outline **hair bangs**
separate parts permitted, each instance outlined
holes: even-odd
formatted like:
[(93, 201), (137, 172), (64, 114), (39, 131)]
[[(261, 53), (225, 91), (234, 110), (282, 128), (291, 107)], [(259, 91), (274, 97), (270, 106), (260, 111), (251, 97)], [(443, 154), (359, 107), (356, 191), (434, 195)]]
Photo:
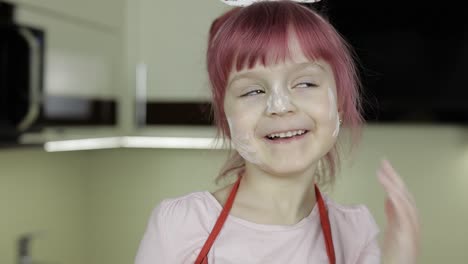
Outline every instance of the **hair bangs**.
[(330, 51), (330, 46), (334, 45), (327, 36), (328, 28), (324, 28), (321, 24), (325, 24), (321, 17), (317, 16), (311, 16), (312, 12), (305, 7), (298, 5), (291, 5), (279, 2), (278, 5), (266, 5), (259, 3), (254, 4), (248, 8), (239, 10), (237, 14), (226, 24), (224, 30), (231, 33), (222, 40), (224, 44), (224, 56), (218, 56), (219, 60), (218, 65), (226, 71), (224, 73), (227, 78), (231, 70), (240, 71), (245, 68), (250, 69), (259, 64), (265, 67), (284, 62), (288, 60), (295, 60), (291, 56), (291, 43), (289, 42), (292, 38), (296, 38), (300, 45), (300, 52), (311, 61), (322, 58), (328, 60), (337, 52)]

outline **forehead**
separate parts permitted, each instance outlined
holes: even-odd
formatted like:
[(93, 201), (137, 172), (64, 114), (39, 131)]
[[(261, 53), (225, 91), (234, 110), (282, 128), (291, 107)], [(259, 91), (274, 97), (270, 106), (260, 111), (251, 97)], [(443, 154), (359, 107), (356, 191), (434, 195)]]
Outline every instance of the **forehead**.
[[(296, 34), (289, 34), (287, 48), (288, 52), (284, 60), (278, 59), (277, 52), (273, 51), (268, 53), (263, 64), (260, 58), (258, 58), (253, 66), (249, 68), (246, 63), (240, 70), (237, 70), (235, 66), (231, 68), (228, 80), (228, 84), (242, 76), (246, 76), (270, 72), (283, 73), (292, 73), (303, 70), (311, 70), (324, 73), (331, 73), (331, 67), (325, 60), (309, 58), (305, 56), (302, 50)], [(236, 63), (232, 64), (236, 66)]]
[(327, 76), (331, 74), (331, 70), (330, 65), (326, 62), (322, 60), (317, 60), (313, 61), (306, 59), (300, 60), (289, 60), (275, 64), (265, 66), (258, 62), (254, 67), (250, 68), (245, 68), (239, 71), (232, 70), (228, 81), (228, 85), (236, 81), (243, 79), (254, 78), (265, 75), (272, 74), (276, 75), (283, 74), (287, 75), (302, 72), (312, 73), (316, 74), (327, 75)]
[(272, 64), (264, 65), (258, 62), (251, 68), (245, 67), (238, 71), (234, 68), (230, 71), (232, 75), (236, 75), (248, 73), (274, 72), (284, 71), (285, 72), (292, 72), (300, 70), (312, 70), (321, 71), (325, 72), (329, 70), (330, 67), (326, 61), (320, 60), (306, 60), (308, 59), (300, 60), (289, 60), (289, 59), (285, 61)]

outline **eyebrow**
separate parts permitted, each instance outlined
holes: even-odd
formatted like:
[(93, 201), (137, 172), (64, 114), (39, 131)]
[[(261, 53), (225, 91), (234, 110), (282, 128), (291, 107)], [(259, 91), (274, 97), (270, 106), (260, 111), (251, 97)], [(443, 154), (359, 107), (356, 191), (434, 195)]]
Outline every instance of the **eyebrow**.
[(294, 69), (297, 70), (303, 70), (309, 68), (313, 68), (313, 69), (317, 68), (317, 67), (323, 71), (326, 71), (325, 67), (319, 63), (315, 62), (308, 62), (299, 64), (297, 64), (301, 66), (297, 67), (300, 69)]
[[(294, 65), (290, 71), (293, 72), (300, 71), (308, 69), (314, 69), (318, 68), (322, 70), (322, 71), (326, 71), (324, 67), (320, 64), (316, 62), (303, 62), (305, 63), (301, 63)], [(254, 72), (249, 71), (244, 73), (238, 74), (234, 77), (228, 82), (228, 86), (229, 86), (236, 81), (238, 81), (242, 79), (250, 79), (254, 77), (255, 77), (256, 73)]]

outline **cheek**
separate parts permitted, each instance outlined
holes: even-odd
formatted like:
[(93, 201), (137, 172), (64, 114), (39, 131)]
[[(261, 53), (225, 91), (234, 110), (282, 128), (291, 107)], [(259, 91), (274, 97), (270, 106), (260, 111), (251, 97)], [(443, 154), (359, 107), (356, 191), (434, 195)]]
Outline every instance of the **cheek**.
[(253, 134), (255, 130), (257, 124), (262, 114), (261, 106), (263, 105), (260, 98), (249, 98), (251, 99), (240, 100), (225, 103), (225, 112), (228, 122), (231, 133)]
[(330, 120), (334, 121), (337, 117), (338, 111), (337, 106), (337, 102), (336, 97), (334, 91), (330, 88), (328, 88), (327, 91), (328, 102), (329, 114), (329, 120)]
[(334, 95), (333, 89), (329, 88), (318, 91), (315, 91), (315, 93), (303, 93), (299, 96), (296, 97), (297, 102), (298, 106), (306, 112), (313, 121), (317, 124), (317, 128), (326, 128), (324, 129), (319, 129), (324, 132), (333, 134), (335, 136), (337, 133), (336, 129), (337, 123), (339, 126), (339, 119), (336, 98)]
[(252, 163), (257, 164), (261, 164), (258, 154), (257, 148), (255, 147), (254, 128), (253, 124), (256, 124), (247, 116), (242, 117), (238, 116), (234, 116), (232, 117), (226, 117), (229, 125), (231, 137), (231, 141), (232, 145), (244, 159)]
[(295, 101), (299, 108), (305, 112), (316, 122), (322, 123), (325, 121), (329, 120), (330, 112), (329, 101), (326, 93), (321, 92), (323, 93), (305, 94), (305, 93), (301, 95), (297, 96)]
[(248, 111), (241, 112), (237, 111), (238, 112), (229, 113), (231, 114), (226, 116), (231, 136), (231, 139), (237, 138), (238, 139), (244, 139), (253, 137), (254, 134), (256, 121), (253, 115), (248, 114)]

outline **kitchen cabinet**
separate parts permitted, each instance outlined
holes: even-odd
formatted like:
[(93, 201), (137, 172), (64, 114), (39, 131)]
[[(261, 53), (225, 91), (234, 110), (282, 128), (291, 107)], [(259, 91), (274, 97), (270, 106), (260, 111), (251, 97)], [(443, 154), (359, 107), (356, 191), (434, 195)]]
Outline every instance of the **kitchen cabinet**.
[(59, 18), (63, 18), (66, 20), (72, 20), (79, 23), (97, 26), (105, 28), (120, 28), (124, 22), (123, 20), (124, 6), (125, 0), (82, 0), (78, 1), (74, 0), (8, 0), (8, 2), (16, 4), (20, 7), (21, 10), (27, 10), (31, 12)]
[(118, 105), (125, 78), (123, 65), (124, 53), (123, 47), (124, 41), (123, 31), (124, 21), (124, 1), (105, 0), (65, 1), (52, 0), (36, 1), (18, 1), (11, 1), (16, 6), (14, 20), (18, 24), (31, 26), (43, 30), (45, 34), (44, 66), (43, 77), (43, 91), (41, 97), (42, 109), (41, 122), (45, 128), (56, 127), (66, 128), (73, 127), (84, 127), (109, 126), (114, 130), (118, 124)]
[(124, 37), (125, 19), (125, 0), (86, 0), (82, 1), (44, 0), (13, 0), (7, 1), (15, 6), (14, 23), (38, 29), (44, 32), (44, 56), (40, 98), (41, 112), (33, 129), (24, 130), (20, 134), (20, 139), (16, 138), (11, 142), (0, 142), (14, 145), (18, 143), (28, 144), (33, 143), (41, 143), (51, 138), (60, 139), (103, 136), (110, 136), (121, 132), (121, 123), (119, 115), (122, 98), (122, 91), (126, 86)]
[(135, 82), (137, 93), (142, 95), (140, 103), (143, 119), (141, 123), (148, 125), (209, 125), (208, 115), (210, 94), (210, 88), (205, 65), (205, 57), (208, 34), (211, 23), (218, 16), (230, 7), (220, 1), (164, 1), (141, 0), (132, 2), (133, 6), (128, 9), (129, 15), (129, 31), (134, 32), (134, 41), (128, 43), (130, 61), (137, 71)]

